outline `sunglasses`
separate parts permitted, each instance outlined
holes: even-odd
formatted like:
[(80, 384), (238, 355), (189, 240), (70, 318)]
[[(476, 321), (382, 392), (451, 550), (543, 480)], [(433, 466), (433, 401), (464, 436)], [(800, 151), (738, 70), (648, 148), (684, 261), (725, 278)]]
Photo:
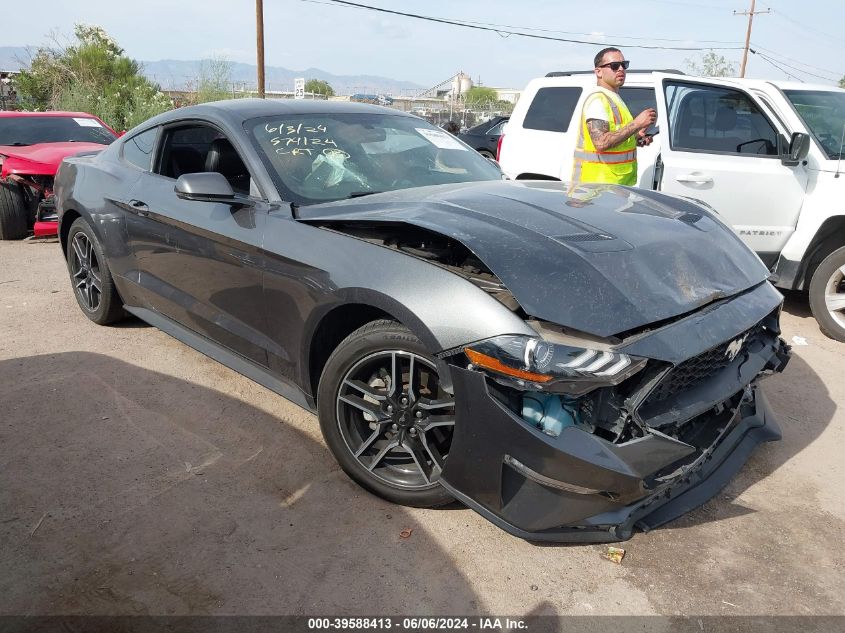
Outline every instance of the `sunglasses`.
[(602, 68), (608, 67), (614, 72), (615, 72), (622, 68), (626, 70), (628, 69), (630, 62), (627, 60), (623, 61), (616, 61), (602, 64), (597, 67)]

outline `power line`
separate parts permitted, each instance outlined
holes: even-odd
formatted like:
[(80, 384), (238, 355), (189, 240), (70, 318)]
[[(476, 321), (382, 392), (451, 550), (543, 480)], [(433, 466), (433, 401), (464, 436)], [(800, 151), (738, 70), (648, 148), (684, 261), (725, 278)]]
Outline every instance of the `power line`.
[[(584, 36), (595, 35), (595, 33), (575, 32), (535, 27), (519, 26), (470, 20), (452, 19), (460, 25), (479, 25), (509, 29), (517, 29), (520, 31), (528, 31), (548, 33), (556, 33), (570, 35), (579, 35)], [(664, 38), (621, 35), (601, 34), (607, 38), (673, 42), (682, 42), (702, 44), (727, 44), (740, 45), (739, 41), (709, 40), (697, 40), (689, 38)], [(304, 2), (329, 6), (333, 6), (333, 0), (300, 0)], [(704, 7), (706, 5), (687, 5), (690, 6), (700, 6)]]
[(773, 62), (769, 57), (764, 55), (760, 53), (755, 53), (762, 59), (771, 65), (785, 74), (789, 78), (798, 80), (800, 82), (805, 83), (800, 78), (796, 77)]
[[(779, 60), (776, 60), (781, 64), (787, 67), (807, 75), (821, 79), (829, 81), (835, 81), (835, 79), (819, 75), (797, 68)], [(750, 49), (752, 53), (753, 53), (765, 59), (769, 58), (768, 56), (756, 51)]]
[(821, 72), (830, 73), (834, 75), (845, 75), (845, 73), (825, 68), (818, 67), (786, 56), (761, 46), (753, 41), (750, 45), (756, 49), (765, 51), (776, 59), (786, 60)]
[[(605, 46), (606, 42), (555, 37), (486, 26), (464, 22), (398, 11), (351, 2), (344, 0), (328, 0), (333, 4), (352, 7), (427, 21), (496, 33), (503, 37), (514, 35), (528, 38), (579, 44), (586, 44), (596, 46)], [(742, 50), (742, 47), (696, 47), (664, 46), (633, 44), (626, 44), (626, 48), (635, 48), (659, 50), (680, 50), (691, 51), (714, 50)]]
[[(501, 36), (520, 35), (527, 37), (537, 37), (518, 31), (531, 31), (545, 33), (557, 33), (573, 35), (589, 35), (584, 33), (534, 27), (518, 26), (476, 21), (441, 18), (412, 14), (340, 0), (300, 0), (304, 2), (329, 6), (340, 5), (360, 9), (371, 10), (469, 28), (490, 27), (499, 27), (479, 29), (495, 32)], [(751, 52), (759, 56), (764, 57), (759, 51), (767, 51), (773, 58), (765, 60), (770, 63), (775, 62), (807, 75), (828, 81), (836, 81), (836, 79), (815, 74), (806, 70), (789, 65), (784, 59), (824, 73), (838, 74), (838, 71), (818, 67), (787, 57), (759, 45), (748, 43), (755, 48)], [(609, 35), (604, 37), (615, 39), (626, 39), (675, 42), (684, 42), (728, 44), (739, 44), (732, 41), (674, 39), (668, 38), (653, 38), (637, 36)], [(645, 48), (676, 50), (713, 50), (713, 48), (671, 47), (654, 46)], [(603, 45), (605, 42), (585, 42), (563, 38), (540, 37), (548, 40)], [(689, 6), (705, 6), (681, 2), (671, 2), (667, 0), (652, 0), (650, 1)], [(745, 50), (741, 45), (734, 47), (719, 47), (718, 50)], [(793, 76), (777, 65), (772, 64), (788, 76)], [(733, 12), (740, 15), (747, 15), (749, 12)], [(626, 44), (627, 48), (637, 48), (637, 46)]]
[(841, 43), (841, 37), (837, 37), (827, 33), (818, 30), (803, 24), (792, 18), (781, 11), (775, 9), (771, 9), (771, 12), (788, 21), (802, 28), (807, 31), (816, 33), (832, 40), (837, 43)]
[[(634, 36), (603, 34), (606, 38), (658, 41), (671, 42), (684, 42), (704, 44), (710, 43), (715, 44), (730, 44), (739, 45), (741, 42), (733, 41), (701, 40), (694, 40), (687, 38), (662, 38)], [(466, 20), (459, 21), (466, 24), (474, 24), (511, 29), (518, 29), (521, 31), (530, 31), (550, 33), (557, 33), (571, 35), (591, 35), (590, 33), (566, 31), (533, 27), (517, 26)]]

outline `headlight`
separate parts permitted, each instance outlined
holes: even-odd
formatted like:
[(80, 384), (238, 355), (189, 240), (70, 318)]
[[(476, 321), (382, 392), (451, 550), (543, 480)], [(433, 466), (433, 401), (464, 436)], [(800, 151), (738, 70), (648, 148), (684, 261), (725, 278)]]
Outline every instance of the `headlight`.
[(643, 368), (647, 359), (632, 357), (623, 353), (553, 343), (537, 338), (519, 335), (505, 335), (467, 345), (463, 351), (474, 367), (485, 370), (492, 378), (517, 387), (569, 393), (579, 395), (598, 387), (618, 384)]

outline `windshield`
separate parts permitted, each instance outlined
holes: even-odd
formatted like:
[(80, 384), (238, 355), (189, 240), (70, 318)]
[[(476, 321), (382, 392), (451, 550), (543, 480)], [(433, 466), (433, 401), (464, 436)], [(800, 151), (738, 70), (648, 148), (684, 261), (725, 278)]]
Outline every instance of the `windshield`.
[(789, 90), (784, 92), (804, 122), (830, 159), (839, 159), (842, 151), (842, 140), (845, 127), (845, 92)]
[(394, 190), (441, 184), (502, 179), (501, 170), (448, 133), (416, 118), (406, 116), (374, 114), (312, 114), (256, 119), (245, 122), (245, 126), (260, 154), (275, 180), (282, 196), (298, 204), (311, 204)]
[(97, 120), (89, 117), (33, 116), (0, 117), (0, 145), (22, 146), (42, 143), (65, 142), (87, 142), (108, 145), (117, 137)]

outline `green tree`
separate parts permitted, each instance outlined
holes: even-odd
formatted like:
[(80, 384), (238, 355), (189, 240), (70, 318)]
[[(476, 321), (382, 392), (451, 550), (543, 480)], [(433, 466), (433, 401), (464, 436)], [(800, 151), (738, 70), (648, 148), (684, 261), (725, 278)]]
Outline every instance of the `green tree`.
[(839, 87), (841, 88), (845, 88), (845, 76), (843, 76), (839, 81)]
[(475, 86), (467, 90), (463, 95), (463, 99), (466, 106), (470, 108), (482, 108), (491, 109), (498, 101), (498, 94), (495, 89), (489, 87)]
[(711, 50), (702, 55), (700, 59), (689, 58), (685, 60), (685, 64), (690, 72), (695, 75), (711, 77), (728, 77), (736, 75), (736, 70), (733, 64), (724, 57)]
[(309, 92), (315, 94), (324, 95), (327, 97), (335, 96), (335, 92), (331, 85), (326, 81), (312, 78), (307, 80), (304, 87), (305, 93)]
[(231, 69), (231, 64), (228, 60), (221, 58), (214, 58), (201, 61), (200, 74), (197, 84), (196, 103), (203, 103), (231, 98), (232, 94)]
[(83, 111), (95, 114), (117, 130), (128, 129), (149, 118), (172, 107), (170, 99), (142, 75), (139, 64), (125, 55), (123, 50), (101, 27), (77, 24), (74, 29), (74, 41), (69, 46), (56, 48), (40, 47), (32, 58), (29, 69), (22, 71), (17, 79), (19, 99), (24, 107), (39, 110), (49, 109)]

